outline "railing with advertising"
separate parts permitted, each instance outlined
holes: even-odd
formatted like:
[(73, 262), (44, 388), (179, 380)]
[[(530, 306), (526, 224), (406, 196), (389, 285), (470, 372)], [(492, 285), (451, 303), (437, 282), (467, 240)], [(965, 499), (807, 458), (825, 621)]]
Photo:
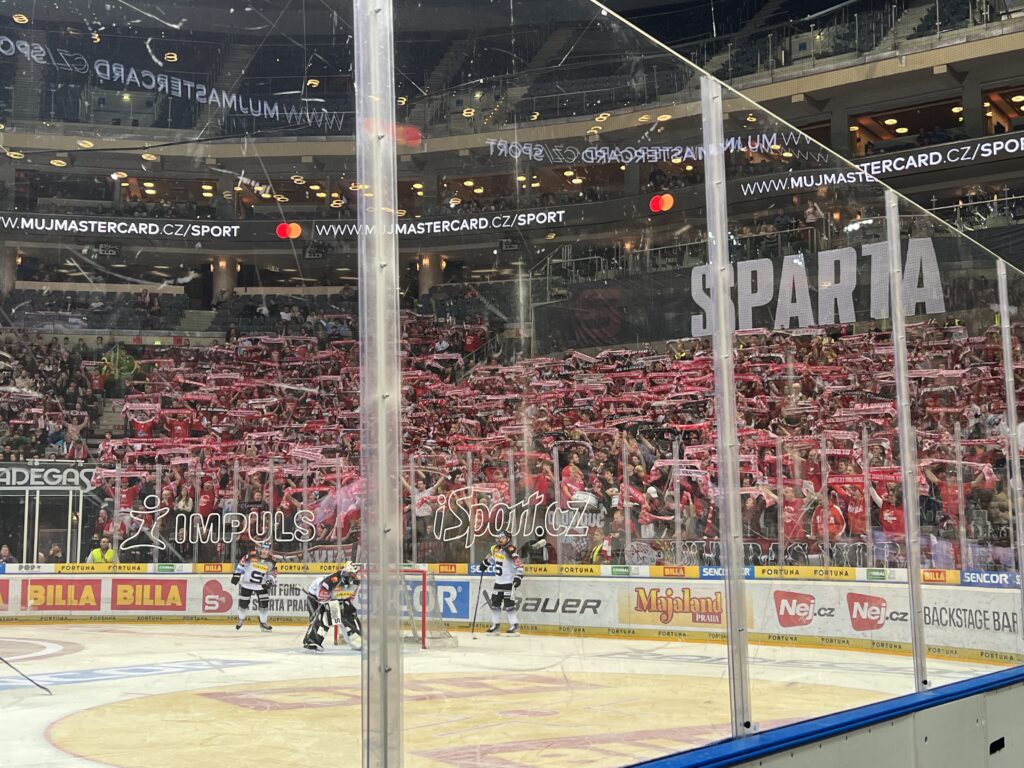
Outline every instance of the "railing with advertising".
[[(673, 568), (662, 566), (532, 566), (518, 594), (522, 631), (554, 635), (712, 643), (725, 642), (724, 586), (714, 569), (689, 566)], [(909, 592), (895, 572), (866, 573), (869, 569), (834, 569), (848, 573), (816, 573), (827, 569), (755, 568), (747, 589), (746, 623), (751, 641), (759, 644), (909, 654)], [(227, 573), (187, 572), (184, 565), (155, 572), (121, 571), (111, 565), (58, 573), (55, 566), (36, 566), (53, 570), (11, 571), (0, 581), (0, 621), (233, 621), (237, 591)], [(952, 586), (961, 582), (957, 572), (935, 572), (935, 580), (924, 590), (923, 619), (929, 634), (928, 654), (945, 659), (1004, 664), (1024, 661), (1019, 642), (1019, 599), (1013, 590)], [(433, 587), (428, 594), (428, 610), (438, 613), (453, 629), (468, 628), (476, 602), (489, 600), (490, 580), (478, 578), (461, 563), (453, 571), (434, 565)], [(303, 623), (307, 617), (305, 595), (312, 574), (283, 573), (272, 595), (270, 609), (274, 622)]]

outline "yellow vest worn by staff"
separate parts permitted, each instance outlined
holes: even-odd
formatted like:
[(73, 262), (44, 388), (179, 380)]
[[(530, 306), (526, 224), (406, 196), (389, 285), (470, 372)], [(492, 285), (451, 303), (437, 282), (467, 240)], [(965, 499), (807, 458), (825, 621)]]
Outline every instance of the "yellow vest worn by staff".
[(87, 559), (87, 563), (114, 563), (114, 551), (112, 547), (108, 549), (105, 554), (102, 552), (101, 548), (97, 547), (91, 551)]

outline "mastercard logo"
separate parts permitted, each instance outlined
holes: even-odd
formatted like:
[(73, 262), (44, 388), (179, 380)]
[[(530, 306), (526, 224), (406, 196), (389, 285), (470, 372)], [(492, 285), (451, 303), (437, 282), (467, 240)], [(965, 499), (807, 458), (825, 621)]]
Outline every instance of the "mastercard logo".
[(276, 234), (279, 239), (294, 239), (299, 238), (302, 234), (302, 228), (300, 224), (294, 223), (283, 222), (276, 226)]
[(649, 209), (654, 213), (666, 212), (672, 209), (674, 202), (674, 197), (670, 194), (660, 194), (652, 197), (649, 202)]

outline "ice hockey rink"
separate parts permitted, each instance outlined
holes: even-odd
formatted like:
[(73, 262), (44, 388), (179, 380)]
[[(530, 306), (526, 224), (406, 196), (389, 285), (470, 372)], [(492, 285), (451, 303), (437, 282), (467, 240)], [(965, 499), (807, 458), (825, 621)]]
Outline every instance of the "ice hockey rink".
[[(229, 624), (62, 624), (5, 625), (0, 632), (0, 654), (53, 692), (51, 697), (4, 667), (0, 682), (5, 740), (1, 766), (68, 766), (101, 765), (148, 768), (222, 764), (250, 758), (269, 765), (306, 765), (332, 755), (336, 765), (359, 765), (360, 701), (360, 657), (349, 648), (329, 646), (323, 655), (301, 651), (302, 627), (282, 624), (272, 633), (260, 633), (252, 621), (239, 633)], [(409, 649), (405, 655), (405, 764), (427, 768), (463, 766), (569, 766), (584, 760), (592, 766), (618, 766), (671, 753), (729, 736), (728, 679), (723, 645), (525, 635), (518, 638), (476, 636), (460, 631), (457, 649)], [(911, 666), (907, 658), (861, 652), (753, 646), (751, 671), (756, 720), (764, 728), (873, 702), (912, 690)], [(998, 667), (971, 663), (930, 661), (931, 676), (938, 685), (993, 671)]]

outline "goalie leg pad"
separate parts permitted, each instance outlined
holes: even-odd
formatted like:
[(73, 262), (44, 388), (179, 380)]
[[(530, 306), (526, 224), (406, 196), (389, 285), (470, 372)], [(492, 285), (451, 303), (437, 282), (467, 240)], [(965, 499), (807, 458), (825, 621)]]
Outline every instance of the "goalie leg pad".
[(361, 624), (355, 608), (350, 601), (344, 601), (341, 605), (340, 623), (351, 633), (361, 635)]
[(312, 645), (322, 646), (327, 629), (330, 625), (329, 612), (326, 605), (318, 605), (317, 613), (311, 618), (305, 635), (303, 641), (304, 645)]

